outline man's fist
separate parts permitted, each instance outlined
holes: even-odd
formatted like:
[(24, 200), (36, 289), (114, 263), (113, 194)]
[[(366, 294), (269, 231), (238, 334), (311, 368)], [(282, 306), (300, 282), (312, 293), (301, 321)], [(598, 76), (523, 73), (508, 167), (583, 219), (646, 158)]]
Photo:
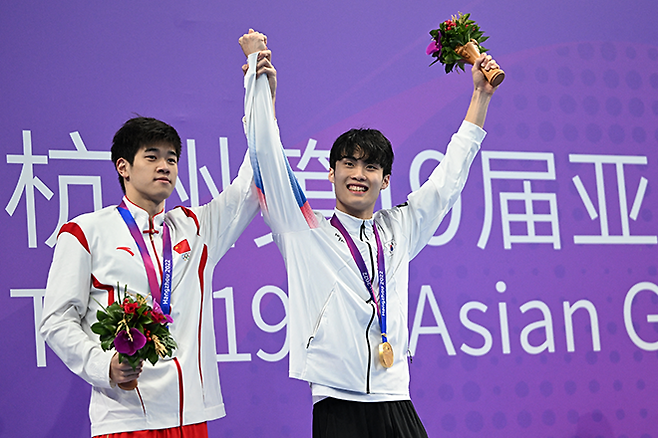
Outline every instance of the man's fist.
[(239, 38), (239, 43), (246, 57), (255, 52), (259, 52), (267, 49), (267, 37), (263, 34), (259, 32), (254, 31), (253, 29), (249, 29), (248, 33)]

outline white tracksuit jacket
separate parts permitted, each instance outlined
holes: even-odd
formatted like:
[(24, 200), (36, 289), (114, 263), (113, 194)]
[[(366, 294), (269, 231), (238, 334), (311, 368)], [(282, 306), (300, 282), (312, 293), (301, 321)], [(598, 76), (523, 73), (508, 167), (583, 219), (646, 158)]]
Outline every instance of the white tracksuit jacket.
[(92, 213), (81, 215), (62, 227), (54, 254), (47, 285), (41, 332), (48, 344), (70, 369), (93, 386), (89, 411), (92, 436), (117, 432), (165, 428), (198, 423), (222, 417), (225, 413), (218, 373), (212, 307), (212, 278), (215, 265), (237, 239), (258, 211), (258, 202), (249, 161), (245, 160), (236, 179), (218, 198), (203, 206), (192, 208), (181, 207), (156, 215), (151, 224), (147, 212), (123, 198), (138, 225), (143, 231), (153, 230), (143, 236), (161, 282), (161, 277), (163, 220), (167, 222), (171, 232), (173, 271), (170, 330), (178, 345), (173, 358), (160, 359), (154, 367), (146, 361), (136, 390), (124, 391), (110, 383), (109, 369), (114, 350), (104, 352), (100, 347), (99, 336), (90, 330), (101, 303), (105, 307), (117, 298), (117, 283), (144, 296), (149, 295), (149, 286), (144, 265), (138, 249), (115, 205)]
[(250, 150), (255, 181), (260, 190), (261, 208), (286, 263), (289, 285), (289, 322), (290, 344), (289, 373), (291, 377), (311, 382), (314, 388), (318, 386), (336, 389), (338, 394), (348, 391), (357, 396), (344, 398), (369, 401), (409, 399), (408, 338), (408, 264), (428, 242), (444, 217), (457, 199), (466, 181), (469, 168), (485, 135), (483, 129), (465, 121), (451, 140), (444, 158), (423, 186), (408, 197), (408, 201), (400, 206), (376, 212), (373, 219), (365, 221), (366, 236), (362, 237), (360, 231), (364, 221), (339, 212), (339, 218), (356, 243), (369, 269), (371, 260), (367, 244), (363, 240), (372, 239), (372, 221), (376, 223), (384, 246), (387, 289), (387, 335), (395, 354), (394, 365), (388, 369), (382, 368), (378, 358), (378, 346), (381, 341), (381, 333), (375, 309), (359, 271), (342, 236), (320, 213), (312, 213), (287, 162), (273, 114), (269, 85), (265, 75), (255, 78), (256, 53), (249, 57), (249, 70), (243, 81), (246, 89), (244, 126)]

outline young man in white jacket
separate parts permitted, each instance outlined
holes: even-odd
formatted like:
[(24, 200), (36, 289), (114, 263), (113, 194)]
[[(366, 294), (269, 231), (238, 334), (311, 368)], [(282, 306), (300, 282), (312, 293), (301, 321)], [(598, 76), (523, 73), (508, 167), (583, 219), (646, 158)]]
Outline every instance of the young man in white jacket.
[(492, 57), (481, 55), (472, 69), (474, 92), (464, 122), (451, 140), (444, 158), (421, 188), (409, 195), (407, 202), (393, 208), (374, 212), (375, 203), (381, 190), (389, 185), (393, 152), (389, 141), (377, 130), (357, 129), (346, 132), (337, 139), (330, 152), (329, 180), (334, 184), (336, 207), (331, 221), (311, 210), (286, 159), (274, 115), (272, 97), (276, 84), (276, 73), (271, 65), (264, 35), (251, 30), (239, 39), (248, 61), (245, 71), (245, 130), (263, 213), (286, 263), (289, 285), (290, 376), (310, 382), (313, 399), (313, 437), (426, 437), (426, 432), (410, 400), (408, 360), (408, 264), (427, 243), (458, 197), (466, 181), (469, 168), (485, 135), (482, 128), (490, 99), (494, 91), (480, 70), (498, 67)]
[[(53, 350), (71, 370), (93, 386), (89, 410), (92, 436), (207, 438), (206, 422), (225, 415), (218, 374), (212, 310), (212, 276), (215, 265), (230, 248), (258, 211), (258, 202), (249, 161), (245, 159), (235, 180), (218, 198), (205, 205), (194, 208), (179, 207), (165, 212), (165, 201), (171, 194), (176, 183), (182, 141), (174, 128), (156, 119), (138, 117), (127, 121), (113, 138), (112, 157), (125, 195), (121, 204), (77, 217), (61, 228), (48, 279), (41, 329), (41, 334)], [(174, 321), (167, 326), (178, 345), (171, 358), (160, 359), (153, 367), (149, 362), (134, 369), (126, 362), (119, 363), (116, 352), (101, 350), (99, 336), (91, 331), (98, 310), (118, 300), (117, 285), (148, 298), (149, 305), (157, 295), (161, 304), (170, 302), (170, 316)], [(138, 378), (136, 389), (125, 390), (117, 386)]]

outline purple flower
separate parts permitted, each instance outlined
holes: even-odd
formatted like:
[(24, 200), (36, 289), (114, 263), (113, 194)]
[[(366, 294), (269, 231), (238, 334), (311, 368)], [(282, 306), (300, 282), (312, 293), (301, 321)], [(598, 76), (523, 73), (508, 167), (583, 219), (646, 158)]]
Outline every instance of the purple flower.
[(121, 330), (117, 335), (114, 341), (114, 345), (117, 352), (130, 356), (142, 348), (146, 343), (146, 337), (136, 328), (130, 328), (130, 335), (125, 330)]
[(440, 52), (441, 48), (441, 45), (434, 40), (432, 41), (431, 41), (426, 50), (426, 54), (428, 55), (432, 55), (435, 53)]

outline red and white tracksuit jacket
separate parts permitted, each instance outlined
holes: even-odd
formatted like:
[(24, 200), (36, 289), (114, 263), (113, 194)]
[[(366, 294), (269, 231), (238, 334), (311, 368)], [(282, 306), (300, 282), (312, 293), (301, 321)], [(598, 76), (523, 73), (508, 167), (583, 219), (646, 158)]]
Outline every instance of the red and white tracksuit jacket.
[(109, 367), (114, 351), (101, 351), (99, 337), (89, 329), (96, 320), (96, 311), (117, 299), (117, 284), (143, 296), (149, 295), (149, 285), (143, 261), (128, 228), (115, 206), (79, 216), (63, 226), (60, 232), (48, 279), (41, 330), (42, 335), (48, 344), (70, 369), (93, 386), (89, 412), (92, 436), (118, 432), (165, 428), (198, 423), (223, 417), (225, 413), (218, 373), (212, 309), (212, 279), (214, 267), (237, 239), (258, 211), (258, 203), (249, 162), (245, 159), (236, 179), (218, 198), (205, 205), (194, 208), (179, 207), (156, 215), (151, 221), (147, 212), (125, 199), (126, 204), (143, 234), (160, 282), (161, 278), (163, 220), (166, 221), (171, 233), (173, 264), (170, 331), (178, 345), (173, 358), (160, 359), (155, 366), (145, 363), (135, 391), (123, 391), (109, 382)]

